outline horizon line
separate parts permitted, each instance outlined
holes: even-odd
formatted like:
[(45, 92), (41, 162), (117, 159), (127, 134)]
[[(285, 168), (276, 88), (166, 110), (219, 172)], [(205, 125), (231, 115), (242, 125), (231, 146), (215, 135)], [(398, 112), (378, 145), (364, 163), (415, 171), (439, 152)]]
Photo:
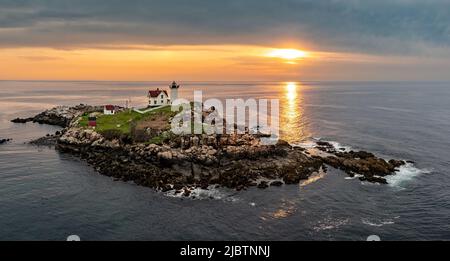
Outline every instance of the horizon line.
[[(285, 83), (290, 82), (299, 82), (297, 83), (306, 82), (415, 82), (419, 83), (424, 82), (441, 82), (445, 83), (450, 82), (450, 79), (446, 80), (175, 80), (177, 82), (191, 82), (195, 83), (202, 82), (275, 82), (279, 83), (281, 82)], [(0, 79), (0, 82), (110, 82), (137, 83), (160, 82), (173, 82), (174, 80), (113, 80), (32, 80), (34, 79), (28, 80), (4, 79)]]

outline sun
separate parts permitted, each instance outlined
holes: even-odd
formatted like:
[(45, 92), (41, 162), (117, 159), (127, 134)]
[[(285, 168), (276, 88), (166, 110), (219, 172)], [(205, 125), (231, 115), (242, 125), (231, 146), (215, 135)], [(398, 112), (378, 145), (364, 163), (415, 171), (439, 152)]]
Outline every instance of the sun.
[(287, 60), (294, 60), (307, 57), (308, 56), (307, 52), (299, 50), (293, 49), (274, 49), (270, 51), (267, 54), (268, 57), (272, 57), (279, 58)]

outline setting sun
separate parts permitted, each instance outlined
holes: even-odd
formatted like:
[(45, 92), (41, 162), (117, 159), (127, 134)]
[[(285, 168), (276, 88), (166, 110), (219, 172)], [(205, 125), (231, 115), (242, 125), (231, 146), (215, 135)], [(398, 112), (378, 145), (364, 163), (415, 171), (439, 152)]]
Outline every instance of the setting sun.
[(294, 49), (274, 49), (267, 54), (268, 57), (273, 57), (280, 58), (288, 60), (293, 60), (306, 57), (307, 55), (307, 53), (303, 51)]

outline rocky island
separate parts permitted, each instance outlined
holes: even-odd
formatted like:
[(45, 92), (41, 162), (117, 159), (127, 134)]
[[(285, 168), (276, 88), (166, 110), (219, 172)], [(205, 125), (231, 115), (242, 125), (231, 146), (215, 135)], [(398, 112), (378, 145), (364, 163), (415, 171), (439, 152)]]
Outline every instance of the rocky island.
[[(276, 145), (265, 145), (261, 143), (261, 135), (245, 134), (201, 135), (176, 135), (170, 132), (170, 121), (174, 115), (169, 106), (159, 108), (143, 114), (130, 110), (122, 110), (113, 115), (103, 115), (101, 107), (81, 105), (73, 107), (56, 107), (24, 120), (16, 118), (13, 122), (34, 122), (57, 125), (63, 127), (61, 131), (34, 141), (34, 144), (54, 144), (56, 149), (63, 153), (71, 153), (86, 161), (101, 174), (123, 181), (132, 181), (139, 185), (150, 187), (163, 191), (173, 190), (188, 197), (192, 188), (201, 188), (206, 189), (210, 186), (221, 186), (241, 190), (253, 186), (261, 188), (286, 184), (296, 184), (316, 173), (326, 171), (328, 167), (340, 169), (353, 177), (357, 174), (361, 181), (387, 183), (385, 176), (394, 175), (398, 168), (407, 163), (400, 160), (386, 160), (364, 151), (340, 151), (327, 142), (317, 142), (315, 149), (307, 149), (279, 140)], [(90, 127), (88, 121), (94, 115), (96, 119), (96, 128)]]

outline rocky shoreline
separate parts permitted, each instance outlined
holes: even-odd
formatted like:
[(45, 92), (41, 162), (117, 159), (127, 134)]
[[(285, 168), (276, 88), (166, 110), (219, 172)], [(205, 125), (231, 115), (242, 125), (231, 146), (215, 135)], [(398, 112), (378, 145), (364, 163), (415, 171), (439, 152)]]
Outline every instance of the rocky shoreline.
[(100, 112), (104, 109), (100, 106), (92, 106), (81, 104), (73, 107), (67, 106), (58, 106), (40, 113), (32, 117), (26, 118), (16, 118), (10, 121), (16, 123), (23, 123), (32, 122), (41, 124), (45, 124), (59, 126), (64, 128), (70, 126), (71, 122), (86, 112)]
[(280, 186), (284, 184), (297, 184), (316, 173), (327, 170), (329, 166), (342, 170), (352, 177), (359, 174), (359, 180), (386, 184), (386, 176), (395, 174), (399, 167), (407, 163), (397, 160), (384, 160), (369, 152), (336, 150), (329, 142), (318, 142), (314, 151), (291, 145), (281, 140), (275, 145), (262, 145), (258, 135), (243, 134), (175, 136), (163, 144), (127, 143), (117, 139), (108, 139), (94, 130), (77, 126), (76, 118), (86, 112), (99, 111), (96, 107), (84, 105), (62, 110), (53, 108), (38, 115), (32, 119), (46, 119), (41, 122), (65, 127), (62, 131), (34, 141), (33, 144), (48, 145), (56, 144), (56, 149), (63, 153), (73, 154), (88, 162), (101, 174), (112, 177), (116, 180), (132, 181), (140, 185), (163, 191), (173, 190), (186, 196), (190, 195), (192, 189), (197, 188), (206, 189), (212, 185), (240, 190), (255, 186), (262, 189), (271, 186)]
[(27, 143), (34, 145), (39, 146), (50, 146), (48, 147), (55, 146), (58, 142), (59, 138), (61, 137), (62, 133), (61, 131), (58, 131), (54, 133), (56, 134), (47, 134), (46, 136), (33, 140)]
[[(258, 140), (250, 135), (198, 136), (183, 136), (177, 143), (172, 145), (138, 144), (131, 145), (123, 144), (116, 140), (110, 141), (106, 140), (100, 135), (92, 130), (80, 129), (70, 129), (60, 138), (56, 147), (63, 152), (68, 152), (79, 156), (93, 166), (99, 173), (113, 177), (118, 180), (133, 181), (137, 184), (166, 191), (174, 189), (180, 192), (189, 193), (187, 188), (206, 188), (211, 185), (218, 185), (239, 190), (252, 186), (264, 188), (270, 185), (295, 184), (316, 172), (323, 166), (323, 162), (317, 158), (308, 157), (301, 148), (294, 148), (284, 142), (271, 146), (260, 145)], [(182, 142), (185, 147), (181, 147)]]
[(338, 169), (342, 170), (347, 173), (350, 177), (354, 177), (356, 175), (362, 175), (358, 180), (378, 183), (387, 184), (385, 177), (394, 174), (398, 169), (400, 167), (406, 164), (406, 161), (392, 159), (388, 161), (377, 157), (371, 153), (363, 151), (350, 151), (348, 152), (336, 150), (333, 145), (327, 142), (318, 142), (318, 149), (326, 153), (333, 154), (322, 158), (324, 163)]

